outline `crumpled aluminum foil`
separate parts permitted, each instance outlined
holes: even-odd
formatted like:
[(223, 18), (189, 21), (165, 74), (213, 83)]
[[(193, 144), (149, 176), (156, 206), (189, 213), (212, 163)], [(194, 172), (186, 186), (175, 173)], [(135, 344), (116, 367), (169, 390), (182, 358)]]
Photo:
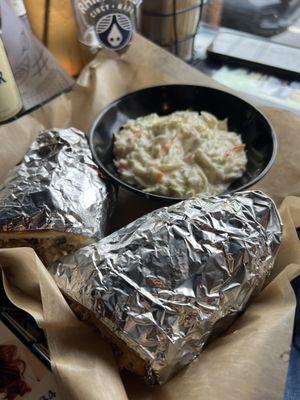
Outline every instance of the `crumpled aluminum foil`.
[(177, 371), (197, 357), (209, 339), (226, 328), (245, 307), (252, 296), (261, 290), (270, 272), (281, 241), (282, 229), (280, 217), (273, 201), (261, 192), (255, 191), (206, 199), (196, 198), (152, 212), (93, 245), (83, 248), (52, 266), (50, 270), (60, 288), (68, 295), (89, 310), (143, 359), (147, 362), (147, 380), (149, 384), (163, 383)]
[(91, 152), (84, 134), (73, 128), (59, 130), (55, 129), (41, 132), (29, 149), (20, 165), (13, 170), (0, 188), (0, 232), (40, 231), (47, 230), (72, 233), (96, 239), (100, 239), (105, 235), (107, 219), (110, 212), (113, 190), (99, 177), (99, 171), (92, 158)]

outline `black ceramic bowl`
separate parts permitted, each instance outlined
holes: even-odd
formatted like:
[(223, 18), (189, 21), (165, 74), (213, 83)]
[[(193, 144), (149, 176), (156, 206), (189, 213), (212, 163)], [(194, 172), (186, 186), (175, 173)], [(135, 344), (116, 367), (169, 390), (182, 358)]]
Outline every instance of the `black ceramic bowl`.
[(90, 133), (90, 144), (95, 160), (106, 176), (116, 183), (137, 194), (152, 199), (159, 199), (165, 201), (178, 201), (184, 199), (167, 197), (144, 192), (132, 186), (121, 180), (113, 162), (114, 133), (118, 132), (127, 120), (154, 113), (164, 115), (181, 110), (207, 111), (217, 116), (220, 120), (228, 118), (229, 129), (241, 134), (246, 147), (248, 161), (247, 170), (243, 176), (231, 184), (225, 193), (230, 193), (243, 190), (253, 185), (266, 175), (274, 162), (277, 151), (277, 143), (276, 136), (270, 124), (260, 111), (245, 101), (231, 94), (218, 90), (206, 87), (187, 85), (168, 85), (147, 88), (129, 94), (115, 101), (103, 109), (92, 126)]

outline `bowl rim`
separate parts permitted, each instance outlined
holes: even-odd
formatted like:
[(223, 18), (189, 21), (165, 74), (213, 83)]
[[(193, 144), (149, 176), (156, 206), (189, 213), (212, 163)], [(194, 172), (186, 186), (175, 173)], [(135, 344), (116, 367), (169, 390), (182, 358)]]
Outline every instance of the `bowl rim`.
[(179, 202), (189, 199), (184, 197), (172, 197), (160, 195), (153, 193), (145, 192), (127, 183), (116, 176), (109, 171), (102, 162), (98, 159), (96, 150), (94, 144), (94, 138), (97, 126), (102, 118), (108, 110), (120, 102), (129, 97), (140, 92), (146, 91), (150, 89), (154, 89), (172, 87), (186, 87), (199, 88), (216, 92), (220, 92), (238, 99), (255, 110), (262, 118), (266, 122), (270, 129), (271, 138), (273, 143), (273, 148), (271, 157), (265, 168), (254, 178), (250, 182), (246, 183), (237, 189), (235, 192), (239, 192), (249, 188), (257, 183), (264, 177), (265, 177), (272, 167), (276, 159), (278, 151), (278, 141), (276, 133), (268, 117), (249, 101), (243, 98), (225, 90), (220, 89), (208, 86), (191, 84), (185, 84), (166, 84), (147, 86), (137, 90), (132, 91), (114, 100), (102, 108), (101, 110), (92, 124), (88, 132), (88, 141), (94, 160), (102, 172), (106, 175), (106, 179), (110, 180), (131, 192), (148, 199), (169, 202)]

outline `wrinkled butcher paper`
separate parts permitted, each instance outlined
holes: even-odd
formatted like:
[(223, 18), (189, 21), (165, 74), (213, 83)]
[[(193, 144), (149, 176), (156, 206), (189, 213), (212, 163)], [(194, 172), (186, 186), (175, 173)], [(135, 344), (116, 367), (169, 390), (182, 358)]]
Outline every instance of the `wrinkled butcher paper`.
[[(272, 124), (278, 136), (279, 146), (278, 157), (271, 171), (255, 188), (262, 190), (273, 198), (280, 209), (284, 225), (283, 243), (270, 282), (263, 291), (250, 305), (246, 311), (225, 334), (206, 347), (201, 356), (162, 387), (148, 387), (138, 378), (129, 374), (119, 374), (109, 347), (94, 329), (77, 320), (45, 268), (31, 249), (18, 249), (0, 250), (0, 256), (6, 293), (13, 303), (33, 316), (46, 333), (54, 370), (59, 384), (62, 398), (68, 400), (121, 400), (125, 399), (136, 400), (219, 400), (279, 400), (283, 398), (293, 327), (296, 302), (290, 281), (300, 274), (300, 247), (295, 228), (300, 226), (300, 157), (300, 118), (286, 111), (260, 107)], [(101, 108), (113, 100), (129, 92), (152, 85), (170, 83), (185, 83), (216, 87), (221, 86), (209, 78), (136, 34), (134, 40), (127, 51), (119, 54), (103, 50), (82, 72), (73, 90), (67, 94), (62, 95), (36, 111), (0, 128), (0, 180), (4, 179), (9, 170), (21, 160), (27, 148), (41, 129), (60, 128), (72, 126), (87, 132)], [(118, 204), (111, 230), (115, 230), (160, 205), (144, 200), (120, 189)]]

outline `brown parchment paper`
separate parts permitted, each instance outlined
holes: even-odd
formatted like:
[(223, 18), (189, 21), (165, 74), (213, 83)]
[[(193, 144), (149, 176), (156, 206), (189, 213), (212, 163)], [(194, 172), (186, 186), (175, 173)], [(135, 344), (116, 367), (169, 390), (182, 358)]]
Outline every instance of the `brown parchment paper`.
[[(184, 398), (188, 400), (215, 399), (249, 400), (260, 399), (265, 400), (282, 399), (294, 318), (295, 300), (289, 281), (300, 273), (299, 243), (294, 228), (300, 224), (300, 200), (295, 197), (290, 197), (283, 202), (281, 210), (285, 226), (283, 243), (270, 284), (250, 306), (245, 313), (226, 334), (207, 347), (202, 356), (163, 387), (151, 389), (144, 386), (139, 379), (125, 374), (123, 380), (129, 399), (149, 400), (155, 399), (174, 400)], [(58, 98), (33, 113), (0, 128), (0, 180), (4, 178), (8, 171), (21, 160), (27, 148), (39, 130), (54, 127), (60, 128), (72, 125), (87, 132), (92, 122), (104, 105), (128, 92), (151, 85), (177, 82), (198, 84), (216, 87), (220, 85), (204, 75), (136, 34), (132, 44), (126, 52), (119, 54), (103, 51), (83, 70), (73, 91)], [(107, 345), (102, 343), (99, 336), (76, 320), (43, 266), (31, 250), (0, 250), (0, 263), (4, 269), (6, 291), (13, 302), (33, 315), (46, 331), (53, 362), (65, 399), (122, 399), (126, 396)], [(290, 112), (261, 107), (276, 130), (279, 142), (279, 151), (276, 163), (269, 174), (256, 186), (270, 195), (279, 205), (287, 196), (300, 196), (300, 164), (298, 158), (300, 146), (300, 118)], [(120, 189), (117, 211), (112, 229), (119, 227), (160, 205), (136, 197)]]
[[(89, 399), (101, 400), (108, 399), (118, 399), (125, 400), (127, 397), (110, 349), (107, 345), (92, 328), (78, 321), (72, 312), (49, 274), (32, 249), (25, 248), (10, 250), (0, 250), (0, 261), (3, 271), (3, 280), (6, 293), (15, 305), (30, 313), (36, 320), (41, 328), (46, 332), (50, 354), (54, 356), (53, 368), (57, 378), (62, 399), (74, 399), (78, 400)], [(89, 390), (90, 386), (94, 389)]]

